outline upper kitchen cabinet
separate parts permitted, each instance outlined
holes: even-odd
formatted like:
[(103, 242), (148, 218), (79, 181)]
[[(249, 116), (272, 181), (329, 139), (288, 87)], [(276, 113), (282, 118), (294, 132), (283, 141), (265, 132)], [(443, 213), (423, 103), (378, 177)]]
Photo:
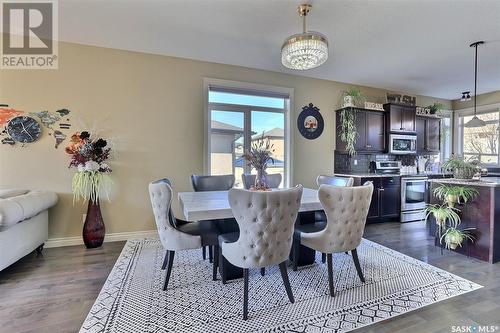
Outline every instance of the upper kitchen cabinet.
[(384, 112), (379, 111), (375, 111), (357, 108), (347, 108), (343, 109), (337, 110), (336, 115), (336, 150), (340, 152), (346, 152), (346, 147), (345, 143), (341, 141), (341, 124), (340, 115), (343, 110), (346, 110), (350, 112), (355, 112), (356, 116), (355, 126), (358, 134), (354, 147), (356, 151), (361, 153), (382, 152), (385, 150), (385, 129)]
[(416, 107), (402, 104), (388, 103), (384, 105), (384, 109), (388, 112), (386, 119), (387, 127), (390, 132), (408, 132), (415, 133), (416, 129)]
[(420, 153), (428, 153), (428, 154), (440, 152), (440, 118), (422, 117), (418, 116), (416, 119), (417, 145), (417, 152)]

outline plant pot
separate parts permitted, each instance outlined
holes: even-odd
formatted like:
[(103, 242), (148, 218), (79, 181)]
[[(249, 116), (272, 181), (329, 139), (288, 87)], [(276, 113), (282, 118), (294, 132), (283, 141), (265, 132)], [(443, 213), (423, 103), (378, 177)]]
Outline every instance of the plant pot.
[(343, 99), (343, 103), (342, 107), (353, 107), (355, 106), (354, 99), (352, 96), (344, 96)]
[(84, 243), (87, 248), (96, 248), (101, 246), (104, 240), (105, 234), (105, 227), (102, 216), (100, 206), (99, 199), (95, 202), (89, 200), (87, 212), (82, 234), (83, 236)]
[(458, 196), (456, 195), (447, 195), (446, 200), (447, 203), (450, 208), (453, 208), (458, 202)]
[(475, 173), (475, 170), (467, 169), (455, 169), (454, 172), (454, 178), (457, 179), (466, 179), (464, 180), (472, 179)]

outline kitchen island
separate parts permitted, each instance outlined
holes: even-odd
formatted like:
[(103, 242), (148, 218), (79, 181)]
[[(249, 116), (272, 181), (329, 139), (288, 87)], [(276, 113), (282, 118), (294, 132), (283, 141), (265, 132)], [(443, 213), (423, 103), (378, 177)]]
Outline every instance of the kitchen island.
[[(455, 207), (460, 210), (459, 214), (461, 221), (460, 229), (471, 228), (475, 228), (472, 232), (475, 238), (474, 242), (468, 241), (464, 241), (463, 247), (458, 247), (455, 251), (478, 259), (492, 263), (500, 261), (500, 177), (484, 177), (480, 180), (470, 181), (451, 178), (447, 179), (429, 179), (431, 194), (430, 204), (440, 204), (443, 202), (432, 194), (434, 189), (442, 184), (465, 186), (471, 187), (477, 190), (479, 194), (476, 198), (465, 204), (459, 204)], [(429, 231), (431, 235), (435, 235), (435, 224), (432, 220)], [(440, 245), (438, 240), (435, 245)]]

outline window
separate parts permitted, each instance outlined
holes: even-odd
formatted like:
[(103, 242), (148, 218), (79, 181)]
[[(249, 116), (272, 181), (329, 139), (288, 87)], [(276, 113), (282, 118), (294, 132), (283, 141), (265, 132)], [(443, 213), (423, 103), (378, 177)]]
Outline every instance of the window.
[(450, 157), (452, 150), (452, 115), (451, 111), (447, 112), (442, 112), (441, 114), (442, 120), (441, 118), (440, 143), (440, 154), (439, 156), (441, 161), (445, 161)]
[(458, 152), (466, 158), (473, 158), (477, 159), (482, 163), (486, 165), (499, 165), (499, 110), (494, 110), (496, 111), (478, 113), (478, 117), (486, 122), (486, 126), (474, 128), (468, 128), (463, 125), (471, 120), (474, 114), (460, 114), (458, 117)]
[(278, 173), (282, 175), (282, 187), (287, 185), (289, 148), (287, 129), (289, 101), (289, 95), (281, 92), (266, 91), (214, 85), (208, 84), (208, 99), (207, 118), (209, 122), (207, 140), (207, 172), (212, 175), (235, 174), (235, 186), (242, 187), (242, 173), (257, 173), (246, 164), (243, 156), (244, 152), (250, 149), (252, 143), (262, 138), (270, 140), (273, 145), (274, 151), (272, 155), (274, 162), (269, 163), (267, 171), (270, 174)]

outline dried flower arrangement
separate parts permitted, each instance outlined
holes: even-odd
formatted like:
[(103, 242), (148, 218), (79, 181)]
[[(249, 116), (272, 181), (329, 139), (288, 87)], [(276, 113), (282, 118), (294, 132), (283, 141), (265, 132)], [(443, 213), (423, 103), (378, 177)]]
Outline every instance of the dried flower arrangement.
[(274, 151), (274, 145), (270, 142), (269, 138), (264, 138), (264, 134), (261, 138), (252, 143), (250, 150), (245, 152), (243, 156), (246, 161), (248, 166), (256, 169), (257, 173), (254, 186), (250, 190), (266, 191), (270, 189), (267, 183), (267, 176), (266, 169), (270, 160), (274, 165), (274, 160), (271, 156)]

